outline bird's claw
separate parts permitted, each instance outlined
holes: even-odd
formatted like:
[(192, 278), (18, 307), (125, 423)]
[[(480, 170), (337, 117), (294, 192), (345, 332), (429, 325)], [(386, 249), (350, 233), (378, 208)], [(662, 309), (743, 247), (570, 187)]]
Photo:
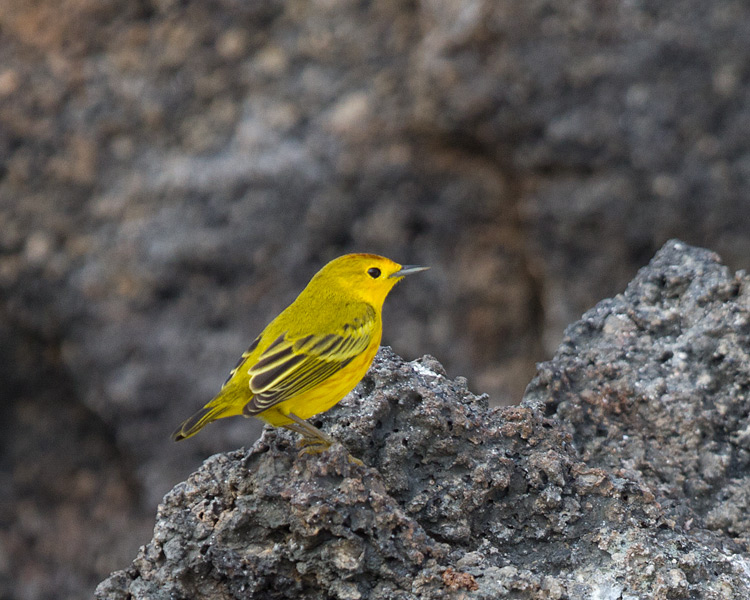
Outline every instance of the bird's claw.
[[(319, 439), (301, 438), (299, 442), (300, 448), (298, 452), (298, 456), (319, 454), (330, 448), (332, 444)], [(365, 464), (359, 459), (348, 453), (347, 456), (350, 463), (360, 466), (365, 466)]]

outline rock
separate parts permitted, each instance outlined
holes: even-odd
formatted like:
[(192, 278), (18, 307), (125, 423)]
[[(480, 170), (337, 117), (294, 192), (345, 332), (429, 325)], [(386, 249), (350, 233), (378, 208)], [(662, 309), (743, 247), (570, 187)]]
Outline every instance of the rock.
[(541, 365), (524, 398), (524, 406), (533, 406), (554, 418), (571, 434), (573, 443), (588, 465), (628, 478), (652, 490), (675, 519), (688, 526), (713, 530), (737, 543), (746, 553), (750, 548), (750, 523), (747, 512), (750, 489), (750, 410), (750, 278), (742, 271), (733, 276), (716, 254), (672, 240), (662, 248), (648, 266), (641, 270), (623, 294), (602, 302), (566, 330), (565, 339), (554, 359)]
[[(7, 325), (0, 305), (0, 378), (3, 396), (0, 408), (0, 597), (27, 600), (38, 598), (81, 598), (81, 590), (93, 588), (103, 572), (110, 572), (129, 561), (152, 529), (153, 517), (146, 514), (139, 500), (139, 487), (132, 473), (132, 465), (113, 447), (111, 430), (94, 414), (75, 401), (72, 383), (50, 347), (28, 331)], [(33, 369), (37, 376), (31, 381), (19, 377), (19, 373)]]
[[(406, 363), (385, 347), (354, 393), (315, 422), (342, 443), (317, 456), (298, 455), (293, 434), (269, 428), (252, 448), (213, 456), (185, 482), (176, 486), (160, 504), (153, 540), (141, 549), (130, 568), (114, 573), (96, 589), (97, 600), (125, 598), (366, 598), (371, 599), (504, 598), (745, 598), (750, 594), (747, 525), (743, 509), (747, 491), (748, 371), (750, 280), (743, 272), (733, 276), (714, 254), (673, 240), (664, 247), (621, 296), (602, 302), (569, 328), (558, 355), (541, 366), (520, 407), (490, 408), (487, 397), (469, 393), (464, 378), (448, 379), (441, 365), (430, 357)], [(349, 460), (349, 453), (366, 463), (361, 467)]]

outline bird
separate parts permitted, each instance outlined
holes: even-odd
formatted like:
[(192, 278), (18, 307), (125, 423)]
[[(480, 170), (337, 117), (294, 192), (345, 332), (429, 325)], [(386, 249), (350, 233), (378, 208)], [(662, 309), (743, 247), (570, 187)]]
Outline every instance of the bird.
[(309, 422), (310, 418), (328, 410), (349, 393), (366, 374), (379, 348), (382, 334), (382, 310), (385, 299), (394, 286), (406, 276), (429, 268), (417, 265), (402, 265), (380, 255), (359, 253), (343, 255), (331, 261), (318, 271), (294, 301), (264, 328), (243, 354), (216, 397), (182, 423), (172, 435), (172, 440), (179, 441), (191, 437), (213, 420), (234, 416), (255, 417), (275, 427), (282, 427), (300, 434), (301, 452), (319, 453), (330, 447), (336, 441)]

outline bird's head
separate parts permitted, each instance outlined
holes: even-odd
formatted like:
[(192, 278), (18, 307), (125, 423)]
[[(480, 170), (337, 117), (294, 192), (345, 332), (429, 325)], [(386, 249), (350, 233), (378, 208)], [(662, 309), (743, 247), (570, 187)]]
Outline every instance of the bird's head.
[(375, 306), (381, 306), (393, 286), (407, 275), (423, 271), (429, 268), (415, 265), (401, 265), (385, 257), (373, 254), (348, 254), (335, 259), (327, 264), (315, 277), (342, 286), (353, 294)]

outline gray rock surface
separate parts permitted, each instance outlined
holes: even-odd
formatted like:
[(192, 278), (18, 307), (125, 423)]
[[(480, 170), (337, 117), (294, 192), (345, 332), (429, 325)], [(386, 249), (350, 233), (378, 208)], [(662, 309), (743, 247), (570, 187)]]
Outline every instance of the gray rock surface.
[(541, 366), (525, 395), (524, 405), (536, 407), (557, 420), (572, 436), (573, 443), (587, 464), (633, 480), (651, 489), (670, 513), (688, 526), (710, 529), (737, 543), (746, 552), (750, 551), (750, 519), (748, 515), (750, 496), (750, 279), (743, 270), (733, 275), (714, 253), (673, 241), (662, 248), (647, 268), (642, 269), (623, 294), (602, 302), (567, 329), (565, 339), (554, 358)]
[[(343, 443), (322, 454), (298, 456), (293, 434), (269, 429), (251, 449), (216, 455), (163, 498), (152, 541), (142, 548), (129, 568), (115, 573), (97, 587), (97, 600), (192, 598), (426, 599), (449, 598), (741, 599), (750, 596), (748, 531), (744, 500), (747, 496), (750, 281), (743, 272), (733, 276), (714, 254), (673, 240), (664, 247), (621, 296), (602, 302), (567, 330), (564, 343), (554, 359), (541, 365), (520, 407), (490, 408), (487, 397), (469, 393), (464, 378), (448, 379), (440, 363), (430, 357), (407, 363), (384, 347), (367, 376), (343, 403), (318, 419), (322, 427)], [(366, 464), (351, 463), (347, 450)]]

